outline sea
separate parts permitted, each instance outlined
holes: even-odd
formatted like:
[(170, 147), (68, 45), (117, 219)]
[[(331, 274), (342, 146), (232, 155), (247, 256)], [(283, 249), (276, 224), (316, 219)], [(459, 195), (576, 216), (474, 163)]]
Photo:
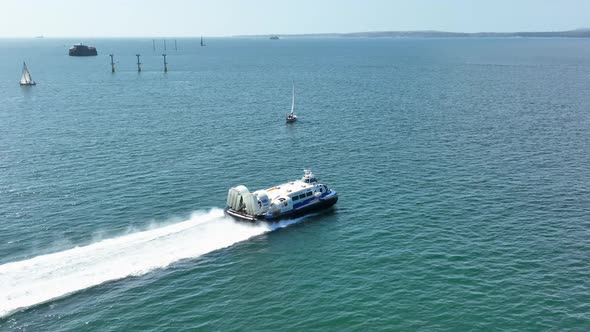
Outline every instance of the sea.
[[(0, 39), (0, 331), (590, 331), (590, 39), (528, 38), (282, 38), (275, 41), (264, 38), (205, 38), (206, 47), (200, 47), (200, 38), (132, 39)], [(241, 184), (255, 191), (301, 177), (307, 168), (340, 195), (335, 208), (278, 223), (240, 223), (223, 217), (228, 188)], [(97, 47), (98, 57), (69, 57), (68, 48), (79, 41)], [(18, 86), (24, 60), (37, 86)], [(285, 124), (285, 115), (290, 111), (293, 85), (297, 123)], [(142, 71), (136, 71), (139, 53)], [(169, 71), (164, 72), (164, 53)]]

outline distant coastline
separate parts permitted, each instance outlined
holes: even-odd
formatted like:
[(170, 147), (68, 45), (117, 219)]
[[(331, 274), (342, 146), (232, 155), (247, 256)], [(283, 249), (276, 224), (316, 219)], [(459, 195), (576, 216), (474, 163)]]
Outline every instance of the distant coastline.
[(269, 38), (270, 36), (289, 37), (294, 37), (299, 38), (303, 37), (332, 38), (336, 37), (351, 38), (469, 38), (478, 37), (507, 38), (556, 37), (565, 38), (590, 38), (590, 29), (576, 29), (576, 30), (541, 32), (479, 32), (475, 33), (455, 32), (449, 32), (429, 30), (419, 31), (385, 31), (365, 32), (343, 33), (328, 33), (306, 34), (285, 34), (251, 35), (238, 35), (234, 37), (252, 37)]

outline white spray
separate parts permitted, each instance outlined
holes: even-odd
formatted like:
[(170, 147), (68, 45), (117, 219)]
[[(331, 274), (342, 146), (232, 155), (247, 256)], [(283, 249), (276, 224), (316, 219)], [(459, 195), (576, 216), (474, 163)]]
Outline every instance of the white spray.
[(180, 259), (197, 257), (278, 228), (285, 227), (301, 220), (295, 219), (273, 224), (261, 223), (256, 224), (240, 223), (224, 218), (222, 209), (213, 209), (208, 212), (195, 212), (188, 220), (162, 227), (105, 240), (96, 243), (59, 252), (35, 257), (27, 260), (8, 263), (0, 265), (0, 317), (5, 316), (20, 308), (24, 308), (38, 304), (109, 281), (120, 279), (132, 275), (141, 275), (158, 268), (163, 268)]

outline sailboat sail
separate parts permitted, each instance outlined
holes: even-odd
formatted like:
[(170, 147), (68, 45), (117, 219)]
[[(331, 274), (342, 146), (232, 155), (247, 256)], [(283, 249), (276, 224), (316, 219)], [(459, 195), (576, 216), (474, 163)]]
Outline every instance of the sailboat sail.
[(291, 115), (294, 115), (294, 111), (295, 99), (295, 95), (294, 84), (293, 87), (292, 100), (292, 104)]
[(35, 83), (32, 79), (30, 74), (26, 65), (27, 64), (23, 62), (23, 68), (21, 76), (20, 83), (22, 85), (34, 85)]
[(297, 117), (294, 112), (295, 102), (295, 91), (294, 84), (293, 84), (292, 103), (291, 112), (287, 114), (286, 120), (289, 124), (289, 122), (293, 122), (297, 120)]

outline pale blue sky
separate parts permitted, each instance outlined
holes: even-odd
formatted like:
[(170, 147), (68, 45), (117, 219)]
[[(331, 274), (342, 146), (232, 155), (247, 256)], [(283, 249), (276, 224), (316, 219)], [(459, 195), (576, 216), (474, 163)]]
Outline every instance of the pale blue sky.
[(305, 0), (282, 1), (260, 0), (134, 0), (0, 0), (0, 37), (25, 37), (44, 35), (49, 37), (174, 36), (228, 36), (240, 34), (271, 34), (378, 31), (389, 30), (435, 30), (459, 32), (496, 31), (545, 31), (566, 30), (590, 26), (590, 0), (491, 0), (487, 1), (469, 0), (327, 0), (323, 1)]

